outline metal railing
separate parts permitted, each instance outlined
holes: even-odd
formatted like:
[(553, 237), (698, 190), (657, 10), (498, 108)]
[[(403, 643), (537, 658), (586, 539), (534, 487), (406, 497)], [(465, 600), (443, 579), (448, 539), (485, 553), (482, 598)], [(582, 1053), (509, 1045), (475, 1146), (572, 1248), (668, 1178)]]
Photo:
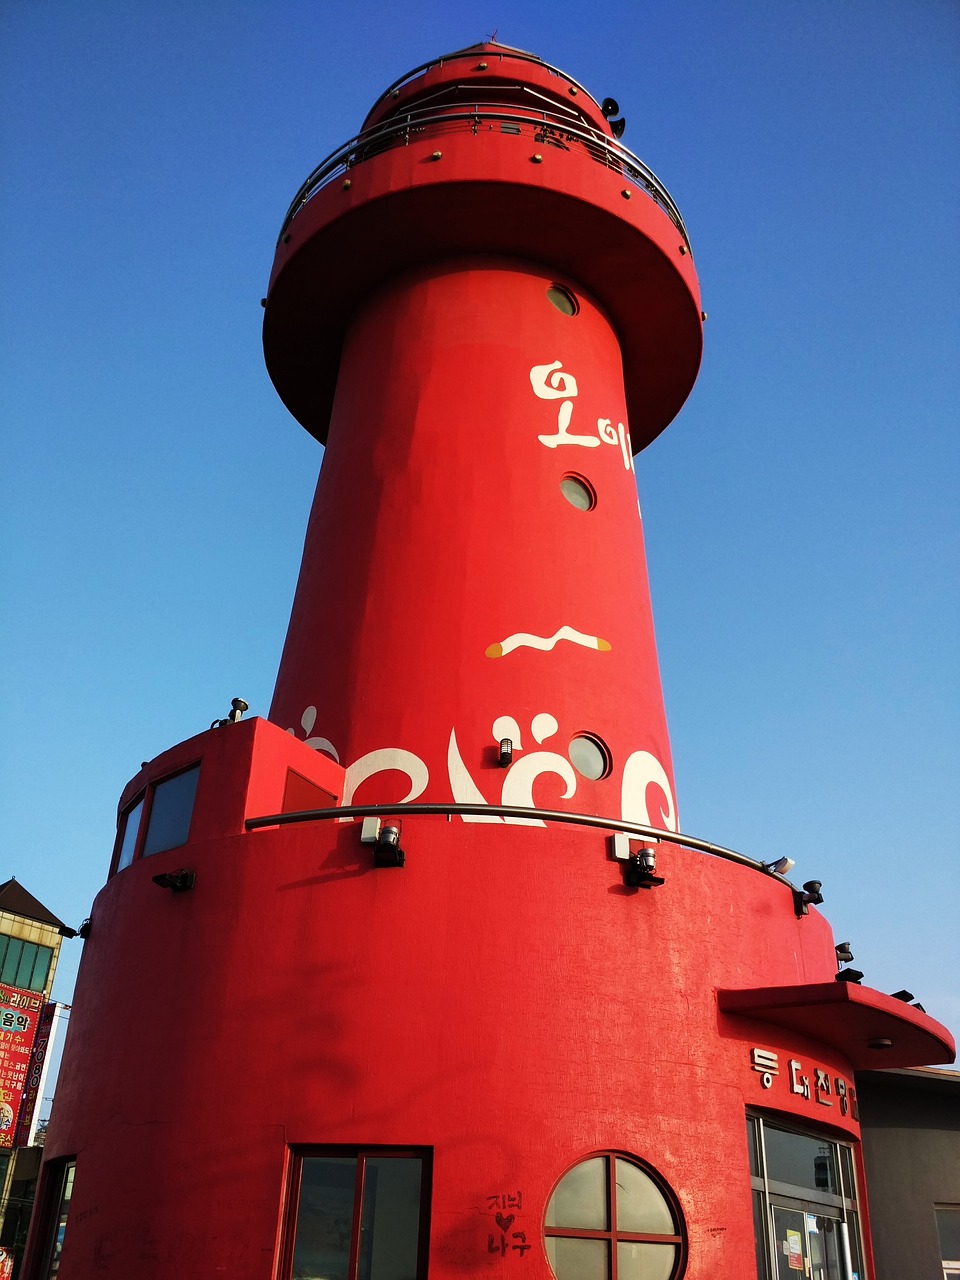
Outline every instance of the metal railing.
[(478, 58), (499, 60), (502, 65), (508, 61), (523, 61), (533, 63), (550, 74), (556, 76), (586, 95), (596, 102), (591, 93), (568, 74), (546, 62), (536, 54), (507, 46), (495, 47), (491, 45), (481, 51), (480, 47), (472, 46), (430, 60), (410, 70), (387, 87), (374, 104), (369, 115), (376, 111), (381, 102), (398, 95), (400, 89), (436, 66), (440, 67), (461, 60), (470, 60), (475, 63)]
[(665, 842), (708, 854), (761, 872), (793, 889), (791, 882), (772, 869), (772, 865), (702, 839), (625, 820), (573, 812), (518, 806), (457, 803), (413, 803), (354, 805), (265, 815), (246, 819), (245, 828), (249, 831), (270, 827), (310, 822), (372, 817), (434, 816), (448, 817), (498, 817), (523, 820), (534, 819), (596, 829), (606, 832), (622, 833), (635, 838)]
[(357, 165), (392, 148), (454, 132), (478, 134), (494, 132), (526, 134), (532, 142), (568, 151), (575, 150), (613, 171), (660, 206), (676, 225), (689, 249), (690, 243), (683, 219), (674, 200), (655, 174), (636, 156), (618, 142), (584, 124), (576, 124), (568, 116), (530, 106), (517, 109), (476, 101), (444, 110), (439, 104), (395, 116), (353, 137), (322, 161), (303, 182), (285, 216), (280, 234), (281, 239), (300, 210), (325, 186)]

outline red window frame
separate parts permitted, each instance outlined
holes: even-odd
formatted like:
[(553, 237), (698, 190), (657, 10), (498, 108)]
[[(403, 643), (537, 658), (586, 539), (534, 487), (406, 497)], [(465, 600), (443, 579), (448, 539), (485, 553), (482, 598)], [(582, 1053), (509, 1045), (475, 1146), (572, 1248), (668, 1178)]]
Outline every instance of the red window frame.
[(278, 1280), (291, 1280), (297, 1236), (297, 1224), (304, 1159), (315, 1158), (354, 1159), (356, 1164), (349, 1258), (347, 1280), (357, 1280), (360, 1257), (362, 1216), (366, 1163), (369, 1158), (389, 1159), (394, 1158), (419, 1159), (421, 1164), (420, 1211), (418, 1235), (416, 1280), (428, 1280), (428, 1255), (432, 1177), (432, 1148), (366, 1146), (362, 1147), (305, 1146), (292, 1148), (290, 1153), (288, 1185), (284, 1217), (280, 1263), (277, 1275)]
[[(138, 804), (142, 803), (136, 838), (128, 866), (132, 866), (142, 858), (153, 809), (154, 798), (157, 788), (165, 783), (194, 770), (200, 770), (202, 765), (202, 757), (151, 781), (140, 791), (119, 815), (117, 833), (111, 860), (109, 878), (118, 873), (120, 856), (125, 838), (128, 820)], [(191, 812), (190, 829), (192, 828), (196, 810), (196, 792)], [(185, 843), (189, 843), (189, 829)], [(199, 773), (197, 786), (199, 790)]]
[[(598, 1230), (577, 1227), (571, 1228), (543, 1225), (544, 1238), (590, 1239), (608, 1242), (608, 1280), (618, 1280), (618, 1243), (672, 1244), (676, 1246), (676, 1258), (670, 1280), (680, 1280), (686, 1270), (687, 1244), (683, 1215), (677, 1197), (665, 1181), (649, 1164), (626, 1152), (609, 1150), (591, 1152), (566, 1170), (555, 1185), (547, 1202), (548, 1207), (557, 1187), (572, 1170), (588, 1160), (604, 1158), (606, 1167), (605, 1187), (608, 1229)], [(660, 1192), (670, 1211), (677, 1234), (646, 1233), (621, 1230), (617, 1226), (617, 1202), (616, 1163), (618, 1159), (634, 1165), (650, 1178)]]

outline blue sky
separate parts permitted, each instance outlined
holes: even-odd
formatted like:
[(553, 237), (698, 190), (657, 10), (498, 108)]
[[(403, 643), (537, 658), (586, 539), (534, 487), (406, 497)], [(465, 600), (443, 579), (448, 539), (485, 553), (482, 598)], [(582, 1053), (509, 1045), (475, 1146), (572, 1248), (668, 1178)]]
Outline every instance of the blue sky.
[[(691, 235), (709, 319), (700, 381), (677, 421), (637, 462), (683, 831), (760, 857), (794, 857), (794, 878), (823, 880), (826, 914), (873, 987), (912, 990), (932, 1014), (960, 1031), (958, 657), (960, 629), (957, 407), (960, 10), (952, 0), (713, 2), (462, 4), (151, 3), (6, 0), (0, 12), (0, 343), (3, 450), (2, 544), (3, 876), (13, 875), (69, 924), (79, 925), (107, 874), (119, 792), (143, 760), (206, 727), (241, 693), (261, 715), (269, 706), (321, 450), (281, 407), (262, 365), (260, 307), (285, 206), (311, 167), (353, 133), (381, 89), (414, 65), (492, 34), (564, 68), (599, 97), (614, 95), (628, 121), (624, 142), (657, 172), (678, 202)], [(56, 993), (68, 1001), (82, 943), (66, 943)]]

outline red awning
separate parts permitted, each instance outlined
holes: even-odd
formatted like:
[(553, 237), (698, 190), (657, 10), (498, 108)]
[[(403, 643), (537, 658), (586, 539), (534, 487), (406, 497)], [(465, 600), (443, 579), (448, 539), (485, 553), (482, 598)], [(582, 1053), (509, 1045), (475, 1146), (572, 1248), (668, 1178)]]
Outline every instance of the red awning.
[(948, 1029), (923, 1012), (893, 997), (849, 981), (718, 991), (718, 1005), (724, 1013), (755, 1019), (808, 1036), (841, 1052), (856, 1070), (946, 1064), (955, 1061), (956, 1044)]

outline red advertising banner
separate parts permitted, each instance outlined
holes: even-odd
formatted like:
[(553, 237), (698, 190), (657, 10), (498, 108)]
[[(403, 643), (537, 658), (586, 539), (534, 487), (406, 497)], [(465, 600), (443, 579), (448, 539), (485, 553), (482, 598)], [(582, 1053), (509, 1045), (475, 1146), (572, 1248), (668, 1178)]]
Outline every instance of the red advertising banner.
[[(44, 1076), (44, 1066), (49, 1049), (52, 1026), (58, 1005), (53, 1000), (44, 1006), (40, 1016), (30, 1059), (28, 1072), (14, 1144), (15, 1148), (29, 1145), (29, 1138), (35, 1112), (40, 1102), (40, 1093)], [(0, 1280), (4, 1279), (0, 1270)]]
[(26, 1087), (31, 1055), (44, 1000), (39, 994), (0, 984), (0, 1149), (13, 1147), (17, 1119)]

